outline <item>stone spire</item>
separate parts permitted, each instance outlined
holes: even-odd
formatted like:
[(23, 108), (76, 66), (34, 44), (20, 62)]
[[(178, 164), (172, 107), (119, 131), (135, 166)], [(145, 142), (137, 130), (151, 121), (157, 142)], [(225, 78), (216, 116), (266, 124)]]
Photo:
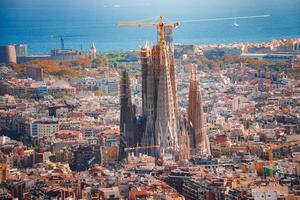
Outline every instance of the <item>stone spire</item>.
[(121, 72), (120, 85), (120, 103), (121, 107), (120, 112), (120, 132), (121, 136), (120, 147), (120, 156), (123, 157), (125, 152), (121, 152), (123, 151), (125, 147), (135, 147), (137, 144), (137, 140), (138, 140), (137, 136), (136, 111), (135, 107), (136, 106), (132, 105), (131, 94), (130, 82), (128, 74), (129, 73), (125, 70)]
[(179, 148), (179, 160), (182, 164), (186, 164), (189, 161), (190, 157), (190, 148), (191, 144), (190, 143), (190, 139), (188, 131), (188, 125), (186, 117), (182, 115), (178, 115), (181, 117), (179, 117), (180, 119), (178, 128), (179, 128), (178, 140)]
[(192, 154), (207, 154), (210, 152), (208, 144), (206, 132), (205, 127), (205, 121), (203, 109), (203, 101), (202, 97), (200, 84), (199, 81), (200, 81), (195, 66), (191, 66), (190, 85), (189, 93), (188, 114), (188, 119), (190, 128), (191, 144), (191, 150)]
[(176, 116), (175, 109), (175, 105), (173, 97), (175, 91), (173, 91), (172, 82), (170, 72), (170, 66), (168, 56), (167, 48), (165, 47), (162, 52), (163, 53), (162, 58), (162, 62), (159, 66), (159, 80), (158, 84), (157, 107), (157, 116), (155, 125), (157, 138), (157, 144), (161, 146), (161, 149), (164, 156), (169, 157), (174, 157), (179, 150), (178, 143), (177, 121)]
[(97, 55), (97, 50), (95, 45), (93, 41), (92, 46), (90, 49), (90, 53), (91, 59), (96, 59)]
[[(168, 158), (172, 157), (173, 160), (178, 152), (178, 128), (177, 126), (178, 122), (177, 117), (176, 88), (175, 84), (176, 84), (175, 70), (173, 66), (174, 62), (170, 62), (171, 57), (169, 56), (168, 49), (166, 44), (160, 44), (153, 46), (151, 50), (146, 46), (142, 47), (141, 52), (142, 78), (143, 117), (145, 121), (145, 129), (142, 141), (142, 146), (155, 145), (160, 145), (160, 152), (162, 156), (167, 155)], [(154, 149), (150, 149), (148, 153), (152, 155), (158, 156)]]
[(142, 80), (142, 109), (143, 115), (146, 115), (147, 109), (147, 84), (148, 86), (147, 82), (148, 70), (150, 63), (150, 49), (147, 41), (144, 46), (141, 49), (141, 62)]

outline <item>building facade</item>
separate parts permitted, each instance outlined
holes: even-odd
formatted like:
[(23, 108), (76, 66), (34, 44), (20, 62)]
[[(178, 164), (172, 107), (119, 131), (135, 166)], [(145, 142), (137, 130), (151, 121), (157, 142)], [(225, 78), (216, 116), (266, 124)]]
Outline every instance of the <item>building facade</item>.
[(6, 45), (4, 46), (0, 46), (0, 63), (8, 64), (11, 63), (15, 63), (17, 62), (16, 49), (14, 45)]
[(26, 65), (26, 73), (28, 77), (33, 79), (34, 80), (39, 81), (43, 81), (43, 71), (42, 67), (39, 66), (39, 65), (29, 64), (31, 65)]

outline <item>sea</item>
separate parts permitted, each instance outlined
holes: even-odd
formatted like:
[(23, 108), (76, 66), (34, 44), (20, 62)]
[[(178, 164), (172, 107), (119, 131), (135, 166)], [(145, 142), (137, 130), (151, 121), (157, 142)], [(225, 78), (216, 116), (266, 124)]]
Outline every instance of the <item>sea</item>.
[[(0, 45), (15, 43), (13, 44), (23, 43), (28, 44), (29, 54), (48, 54), (52, 48), (61, 48), (61, 36), (64, 40), (65, 48), (72, 49), (80, 49), (88, 51), (94, 41), (98, 52), (137, 50), (146, 40), (154, 44), (156, 40), (156, 28), (152, 26), (130, 27), (117, 26), (116, 23), (129, 21), (140, 22), (157, 22), (160, 15), (164, 16), (166, 22), (180, 21), (180, 25), (174, 32), (174, 43), (185, 44), (225, 44), (229, 43), (269, 41), (275, 39), (300, 37), (300, 0), (0, 0)], [(247, 18), (247, 16), (257, 16), (266, 15), (266, 17), (254, 18)], [(239, 25), (234, 26), (234, 22)]]

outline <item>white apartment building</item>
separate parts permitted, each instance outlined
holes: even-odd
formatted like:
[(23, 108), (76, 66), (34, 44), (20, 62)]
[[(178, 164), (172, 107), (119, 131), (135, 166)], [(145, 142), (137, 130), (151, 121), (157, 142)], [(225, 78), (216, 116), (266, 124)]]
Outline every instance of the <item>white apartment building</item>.
[(54, 120), (48, 120), (46, 121), (34, 121), (30, 123), (30, 136), (34, 138), (37, 138), (38, 140), (44, 137), (46, 137), (53, 133), (57, 132), (59, 130), (59, 126), (58, 121)]

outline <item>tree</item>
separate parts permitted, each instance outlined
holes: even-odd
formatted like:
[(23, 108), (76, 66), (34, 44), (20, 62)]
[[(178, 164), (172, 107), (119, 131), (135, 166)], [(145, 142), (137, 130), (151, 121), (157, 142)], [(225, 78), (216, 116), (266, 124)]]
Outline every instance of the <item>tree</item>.
[(25, 66), (21, 64), (14, 63), (10, 63), (9, 65), (14, 71), (18, 73), (22, 73), (25, 72)]
[(43, 69), (45, 76), (50, 76), (48, 75), (56, 76), (61, 77), (59, 78), (68, 77), (75, 77), (76, 75), (76, 71), (72, 68), (70, 66), (60, 65), (57, 61), (53, 60), (36, 60), (28, 62), (28, 64), (34, 64), (38, 65), (43, 68)]
[(86, 57), (79, 57), (81, 58), (77, 58), (67, 61), (64, 62), (65, 65), (69, 65), (75, 67), (79, 67), (90, 68), (92, 65), (92, 63), (90, 59)]
[(107, 68), (108, 64), (108, 61), (106, 57), (104, 56), (98, 56), (97, 58), (92, 61), (92, 67), (97, 68)]

